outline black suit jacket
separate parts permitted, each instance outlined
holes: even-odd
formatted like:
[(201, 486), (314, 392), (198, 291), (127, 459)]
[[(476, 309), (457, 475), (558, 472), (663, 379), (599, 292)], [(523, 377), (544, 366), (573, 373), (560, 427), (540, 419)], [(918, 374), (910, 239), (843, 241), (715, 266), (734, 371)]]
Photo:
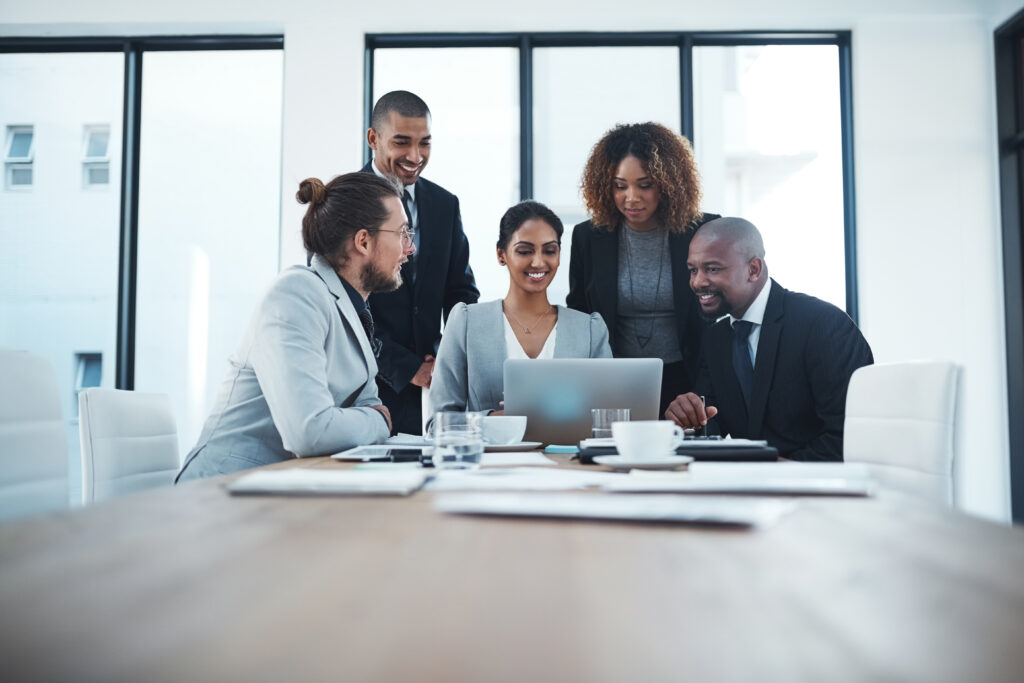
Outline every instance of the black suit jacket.
[[(618, 259), (619, 229), (611, 231), (597, 228), (589, 220), (575, 226), (572, 235), (569, 281), (569, 292), (566, 299), (568, 307), (588, 313), (599, 312), (608, 327), (613, 354), (618, 355), (616, 334), (618, 295)], [(686, 264), (690, 242), (697, 227), (720, 216), (706, 213), (686, 232), (669, 234), (669, 247), (671, 254), (673, 293), (679, 342), (689, 381), (675, 393), (684, 393), (690, 390), (698, 369), (702, 336), (707, 324), (701, 317), (695, 297), (689, 286), (689, 272)]]
[[(377, 335), (382, 342), (378, 376), (381, 398), (391, 413), (395, 431), (419, 434), (421, 430), (420, 388), (409, 384), (427, 354), (435, 354), (441, 337), (441, 319), (446, 320), (453, 306), (460, 302), (475, 303), (480, 296), (469, 263), (469, 245), (463, 230), (457, 196), (421, 177), (415, 187), (419, 240), (419, 247), (412, 260), (402, 267), (403, 285), (395, 292), (371, 294), (369, 301)], [(372, 173), (372, 161), (361, 170)], [(414, 282), (412, 268), (417, 272)]]
[(856, 369), (874, 362), (871, 351), (863, 335), (846, 313), (831, 304), (810, 296), (786, 290), (773, 281), (767, 303), (756, 354), (754, 383), (749, 414), (732, 363), (733, 332), (728, 318), (718, 321), (706, 331), (703, 346), (703, 360), (697, 382), (697, 392), (705, 396), (707, 405), (717, 407), (720, 413), (713, 419), (721, 433), (740, 438), (764, 439), (784, 457), (795, 460), (843, 460), (842, 445), (846, 395), (850, 377)]

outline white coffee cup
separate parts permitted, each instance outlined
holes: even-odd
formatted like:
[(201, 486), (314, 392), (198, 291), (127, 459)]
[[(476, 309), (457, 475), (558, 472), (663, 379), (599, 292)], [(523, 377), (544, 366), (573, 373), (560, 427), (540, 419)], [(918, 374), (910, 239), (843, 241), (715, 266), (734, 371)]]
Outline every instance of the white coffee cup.
[(500, 415), (502, 416), (489, 415), (481, 418), (481, 429), (485, 443), (497, 445), (507, 445), (521, 442), (525, 433), (527, 422), (527, 416)]
[(665, 420), (614, 422), (611, 427), (614, 441), (619, 455), (626, 459), (640, 460), (645, 458), (658, 457), (673, 453), (676, 447), (684, 442), (684, 430), (673, 422)]

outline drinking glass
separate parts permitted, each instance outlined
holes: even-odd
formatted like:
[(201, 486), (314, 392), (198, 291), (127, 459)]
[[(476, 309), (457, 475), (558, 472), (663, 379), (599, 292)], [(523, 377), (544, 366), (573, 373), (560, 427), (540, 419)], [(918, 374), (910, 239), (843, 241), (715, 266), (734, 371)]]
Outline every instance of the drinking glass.
[(432, 425), (433, 441), (433, 465), (439, 469), (464, 469), (478, 467), (484, 447), (479, 413), (467, 412), (437, 412)]
[(629, 421), (630, 417), (630, 410), (627, 408), (620, 408), (616, 409), (592, 409), (592, 438), (608, 438), (612, 437), (612, 433), (611, 426), (613, 422), (620, 422)]

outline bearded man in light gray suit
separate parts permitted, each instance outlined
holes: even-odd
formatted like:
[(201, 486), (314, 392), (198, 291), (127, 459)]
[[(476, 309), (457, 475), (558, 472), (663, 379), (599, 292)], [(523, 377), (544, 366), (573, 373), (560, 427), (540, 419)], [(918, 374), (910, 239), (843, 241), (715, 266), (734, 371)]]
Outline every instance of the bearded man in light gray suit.
[(373, 175), (351, 172), (325, 184), (313, 177), (302, 182), (296, 198), (308, 207), (302, 230), (304, 246), (314, 255), (309, 266), (295, 266), (281, 273), (261, 301), (238, 348), (230, 358), (230, 368), (212, 413), (178, 477), (178, 482), (261, 466), (295, 457), (322, 456), (356, 446), (384, 441), (391, 431), (390, 414), (378, 397), (376, 382), (378, 341), (374, 337), (372, 317), (365, 299), (373, 292), (392, 291), (401, 285), (401, 266), (415, 250), (397, 184)]

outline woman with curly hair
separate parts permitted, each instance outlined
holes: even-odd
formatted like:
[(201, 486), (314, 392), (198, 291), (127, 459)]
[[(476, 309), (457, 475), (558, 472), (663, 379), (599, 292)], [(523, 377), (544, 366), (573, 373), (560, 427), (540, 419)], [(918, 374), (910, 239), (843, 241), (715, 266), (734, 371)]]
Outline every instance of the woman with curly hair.
[(700, 212), (700, 179), (688, 140), (660, 124), (650, 123), (619, 125), (607, 132), (596, 144), (586, 165), (581, 186), (591, 219), (573, 228), (567, 306), (587, 313), (600, 312), (608, 328), (615, 357), (658, 357), (664, 362), (660, 407), (661, 413), (679, 392), (693, 390), (704, 323), (690, 286), (686, 262), (691, 237), (700, 225), (719, 216)]

